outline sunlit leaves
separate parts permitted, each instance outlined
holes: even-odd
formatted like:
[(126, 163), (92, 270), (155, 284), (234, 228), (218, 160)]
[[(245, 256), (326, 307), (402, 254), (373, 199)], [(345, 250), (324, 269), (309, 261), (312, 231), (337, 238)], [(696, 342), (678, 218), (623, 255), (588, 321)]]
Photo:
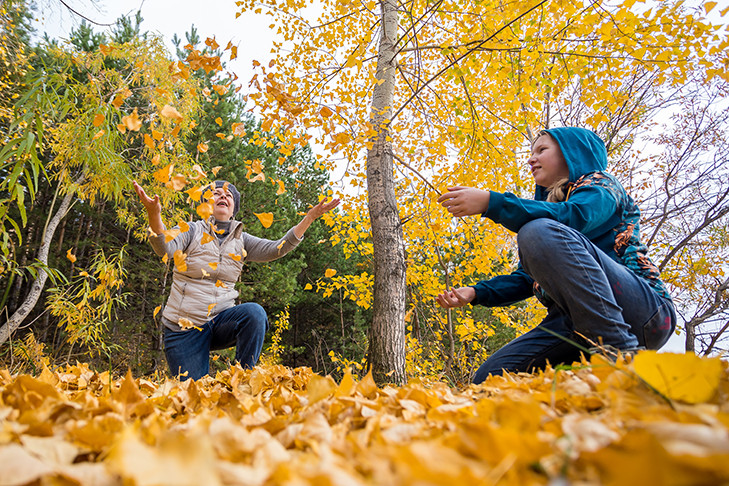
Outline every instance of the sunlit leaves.
[(713, 398), (717, 392), (720, 380), (725, 367), (719, 358), (706, 358), (702, 359), (692, 354), (679, 354), (665, 353), (660, 355), (655, 352), (644, 352), (637, 355), (634, 361), (634, 367), (637, 374), (649, 384), (668, 397), (674, 400), (679, 400), (689, 403), (700, 403), (705, 402)]
[(175, 120), (182, 120), (182, 116), (177, 109), (169, 105), (164, 105), (160, 112), (161, 116)]

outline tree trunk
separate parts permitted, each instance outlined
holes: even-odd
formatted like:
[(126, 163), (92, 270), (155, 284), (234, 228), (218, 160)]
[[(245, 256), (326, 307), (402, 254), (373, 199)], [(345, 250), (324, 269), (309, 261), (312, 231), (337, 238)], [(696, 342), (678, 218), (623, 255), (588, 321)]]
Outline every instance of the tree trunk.
[[(34, 307), (40, 297), (42, 291), (47, 278), (47, 274), (43, 267), (39, 267), (37, 277), (33, 283), (28, 294), (23, 302), (9, 319), (0, 328), (0, 344), (7, 342), (14, 331), (21, 325), (23, 321)], [(47, 265), (48, 261), (48, 256), (52, 238), (59, 223), (66, 214), (75, 195), (75, 190), (70, 190), (64, 197), (58, 210), (48, 223), (39, 248), (37, 258), (43, 265)], [(82, 176), (74, 183), (77, 184), (81, 183), (84, 177)]]
[(378, 132), (367, 155), (367, 177), (369, 212), (373, 236), (374, 272), (373, 319), (369, 335), (368, 361), (375, 381), (380, 384), (390, 382), (401, 384), (405, 381), (405, 323), (406, 291), (404, 246), (402, 228), (395, 194), (392, 152), (390, 138), (390, 119), (392, 111), (396, 69), (396, 45), (398, 16), (394, 0), (380, 0), (382, 24), (376, 75), (379, 82), (374, 88), (371, 111), (371, 124)]

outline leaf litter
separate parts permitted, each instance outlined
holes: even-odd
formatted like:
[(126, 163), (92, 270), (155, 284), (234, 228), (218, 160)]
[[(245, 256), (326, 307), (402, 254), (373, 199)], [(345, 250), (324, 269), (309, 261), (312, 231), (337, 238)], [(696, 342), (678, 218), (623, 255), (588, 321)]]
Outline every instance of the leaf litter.
[(114, 378), (107, 372), (94, 372), (85, 363), (42, 372), (36, 377), (0, 371), (0, 485), (376, 485), (440, 485), (473, 484), (494, 485), (639, 484), (643, 485), (720, 484), (729, 483), (729, 375), (724, 361), (641, 352), (633, 363), (609, 363), (599, 356), (571, 367), (549, 368), (542, 372), (491, 377), (481, 385), (458, 389), (441, 382), (412, 379), (407, 385), (378, 387), (369, 374), (359, 381), (347, 372), (339, 382), (313, 373), (310, 369), (269, 366), (246, 370), (236, 366), (197, 381), (172, 379)]

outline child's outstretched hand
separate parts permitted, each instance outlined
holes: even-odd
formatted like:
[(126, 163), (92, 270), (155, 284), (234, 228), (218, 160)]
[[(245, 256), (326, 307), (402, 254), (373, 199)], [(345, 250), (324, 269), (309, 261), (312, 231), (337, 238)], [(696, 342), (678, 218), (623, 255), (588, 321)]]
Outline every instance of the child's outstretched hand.
[(459, 217), (481, 214), (487, 210), (489, 206), (490, 196), (490, 191), (461, 186), (449, 187), (447, 192), (441, 195), (437, 201), (453, 215)]
[(473, 287), (462, 287), (454, 289), (448, 290), (436, 296), (436, 302), (442, 307), (447, 309), (465, 306), (473, 301), (476, 295)]

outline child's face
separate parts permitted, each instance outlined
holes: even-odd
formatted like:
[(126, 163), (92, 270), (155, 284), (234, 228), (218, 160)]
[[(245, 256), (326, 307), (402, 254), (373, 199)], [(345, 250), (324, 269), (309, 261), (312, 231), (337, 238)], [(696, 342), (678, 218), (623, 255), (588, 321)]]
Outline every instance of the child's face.
[(548, 188), (561, 179), (569, 178), (569, 170), (559, 146), (554, 138), (547, 134), (538, 137), (532, 148), (532, 154), (528, 161), (533, 176), (536, 184)]

